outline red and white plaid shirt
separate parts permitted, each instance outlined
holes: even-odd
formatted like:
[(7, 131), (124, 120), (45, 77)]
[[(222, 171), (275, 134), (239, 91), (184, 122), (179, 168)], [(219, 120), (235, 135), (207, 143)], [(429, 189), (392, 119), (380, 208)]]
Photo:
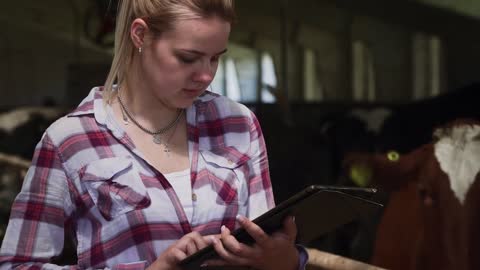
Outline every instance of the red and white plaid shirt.
[[(274, 206), (265, 145), (262, 133), (257, 119), (249, 109), (222, 96), (207, 92), (196, 100), (186, 111), (192, 190), (196, 196), (191, 223), (187, 219), (178, 197), (165, 177), (147, 162), (114, 118), (110, 107), (104, 107), (100, 89), (95, 87), (76, 110), (52, 124), (47, 130), (36, 148), (31, 167), (27, 174), (21, 191), (14, 202), (8, 227), (0, 252), (0, 269), (9, 269), (17, 267), (23, 269), (75, 269), (80, 268), (143, 269), (152, 263), (168, 246), (188, 232), (197, 231), (204, 235), (220, 233), (221, 224), (234, 230), (237, 213), (252, 219)], [(68, 227), (75, 236), (77, 244), (78, 265), (66, 267), (53, 265), (50, 260), (61, 253), (64, 242), (64, 232)]]

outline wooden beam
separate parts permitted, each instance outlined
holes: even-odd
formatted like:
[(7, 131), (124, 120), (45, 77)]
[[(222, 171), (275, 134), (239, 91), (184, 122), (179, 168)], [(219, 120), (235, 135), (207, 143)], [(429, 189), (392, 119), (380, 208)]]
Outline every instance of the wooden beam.
[(321, 251), (316, 249), (306, 248), (309, 256), (309, 260), (307, 264), (307, 270), (385, 270), (385, 269), (361, 262), (344, 257)]

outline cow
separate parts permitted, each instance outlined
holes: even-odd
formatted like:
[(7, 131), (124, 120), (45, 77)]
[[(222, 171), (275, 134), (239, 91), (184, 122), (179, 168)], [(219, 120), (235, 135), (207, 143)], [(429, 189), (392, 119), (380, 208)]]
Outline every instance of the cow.
[(346, 154), (350, 152), (372, 152), (376, 151), (379, 135), (382, 131), (385, 122), (396, 113), (395, 108), (380, 105), (368, 108), (361, 108), (353, 107), (343, 112), (328, 114), (321, 120), (320, 127), (320, 137), (327, 147), (330, 156), (332, 167), (332, 173), (337, 179), (339, 185), (349, 185), (348, 180), (341, 175), (341, 162)]
[(396, 152), (378, 153), (350, 153), (345, 160), (345, 170), (358, 171), (351, 176), (370, 179), (370, 185), (391, 192), (390, 200), (378, 227), (373, 257), (370, 263), (389, 269), (410, 269), (415, 270), (446, 269), (467, 270), (480, 269), (480, 200), (480, 121), (473, 119), (459, 119), (435, 129), (432, 140), (405, 154)]
[(38, 107), (21, 107), (4, 112), (0, 114), (0, 152), (18, 156), (28, 160), (32, 158), (35, 146), (41, 138), (42, 135), (47, 127), (57, 119), (68, 112), (63, 108), (44, 106), (40, 106)]
[(334, 169), (333, 173), (339, 180), (338, 184), (346, 185), (351, 183), (342, 174), (341, 163), (346, 154), (356, 151), (375, 152), (383, 152), (394, 150), (400, 153), (406, 153), (430, 141), (432, 132), (434, 128), (455, 119), (464, 118), (480, 119), (480, 113), (477, 102), (480, 98), (480, 83), (472, 83), (463, 87), (446, 92), (437, 96), (402, 104), (389, 105), (385, 104), (368, 104), (361, 107), (353, 107), (342, 112), (326, 115), (322, 121), (317, 124), (321, 127), (323, 140), (330, 146)]

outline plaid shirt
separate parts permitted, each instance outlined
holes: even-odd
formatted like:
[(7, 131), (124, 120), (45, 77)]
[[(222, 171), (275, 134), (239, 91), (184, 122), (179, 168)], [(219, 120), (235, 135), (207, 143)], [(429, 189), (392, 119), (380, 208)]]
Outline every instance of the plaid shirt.
[[(237, 213), (253, 219), (274, 206), (264, 139), (257, 118), (244, 106), (233, 102), (222, 96), (207, 92), (196, 100), (186, 111), (189, 153), (190, 157), (192, 190), (196, 196), (193, 207), (193, 217), (189, 223), (178, 197), (165, 177), (147, 162), (114, 118), (110, 107), (103, 107), (102, 91), (95, 87), (76, 110), (52, 124), (47, 130), (36, 148), (31, 167), (27, 174), (21, 191), (14, 202), (8, 227), (0, 252), (0, 269), (11, 269), (18, 266), (22, 269), (79, 269), (92, 268), (127, 269), (143, 269), (152, 263), (168, 246), (188, 232), (197, 231), (204, 235), (220, 233), (221, 224), (234, 230)], [(78, 265), (61, 267), (51, 263), (51, 259), (62, 252), (65, 230), (76, 237), (78, 260)]]

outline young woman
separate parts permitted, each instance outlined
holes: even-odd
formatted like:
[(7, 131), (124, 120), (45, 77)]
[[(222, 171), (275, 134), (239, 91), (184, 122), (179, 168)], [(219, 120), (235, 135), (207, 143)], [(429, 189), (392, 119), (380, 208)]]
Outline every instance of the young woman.
[[(50, 126), (37, 146), (31, 167), (25, 179), (22, 190), (13, 205), (11, 218), (0, 253), (0, 268), (61, 269), (51, 261), (62, 252), (64, 233), (73, 235), (77, 246), (78, 264), (73, 268), (147, 269), (177, 269), (180, 260), (206, 246), (212, 244), (223, 260), (211, 263), (249, 266), (259, 269), (300, 269), (305, 264), (305, 252), (294, 245), (296, 230), (293, 217), (286, 220), (282, 231), (269, 236), (250, 220), (274, 206), (265, 145), (258, 121), (247, 108), (224, 97), (206, 91), (214, 77), (220, 56), (226, 51), (231, 24), (234, 20), (233, 0), (129, 0), (120, 2), (116, 31), (115, 54), (109, 75), (103, 88), (94, 88), (77, 109)], [(257, 243), (253, 246), (242, 245), (229, 232), (239, 226), (245, 227)]]

